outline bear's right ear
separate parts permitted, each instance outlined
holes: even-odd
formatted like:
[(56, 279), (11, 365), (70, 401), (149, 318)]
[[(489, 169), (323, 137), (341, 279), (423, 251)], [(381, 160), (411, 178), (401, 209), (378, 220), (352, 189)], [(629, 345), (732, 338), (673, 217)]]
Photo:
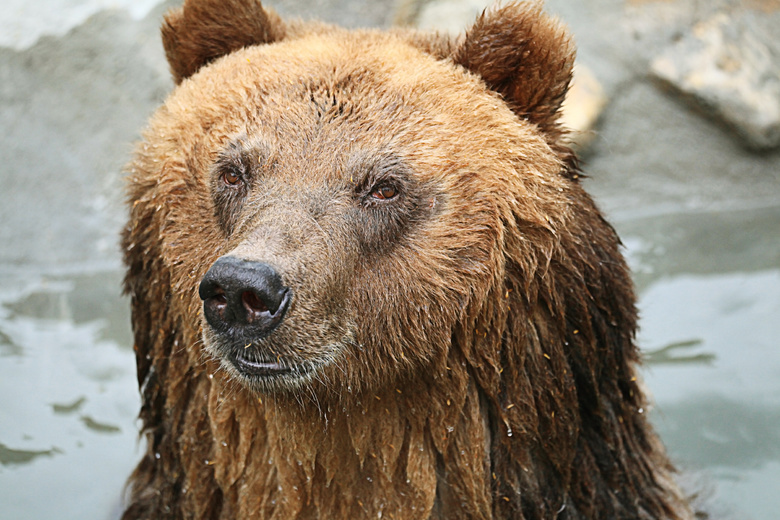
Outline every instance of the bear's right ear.
[(555, 138), (560, 132), (558, 125), (559, 111), (570, 82), (575, 53), (573, 44), (565, 28), (542, 11), (542, 1), (531, 0), (526, 2), (509, 4), (483, 13), (460, 41), (452, 56), (453, 61), (481, 77), (489, 88), (499, 93), (518, 116), (535, 124), (543, 131)]
[(163, 44), (174, 80), (178, 84), (184, 79), (192, 75), (203, 66), (217, 58), (244, 47), (259, 44), (275, 42), (284, 38), (286, 30), (285, 25), (275, 12), (264, 9), (259, 0), (186, 0), (182, 8), (170, 11), (166, 16), (161, 29)]

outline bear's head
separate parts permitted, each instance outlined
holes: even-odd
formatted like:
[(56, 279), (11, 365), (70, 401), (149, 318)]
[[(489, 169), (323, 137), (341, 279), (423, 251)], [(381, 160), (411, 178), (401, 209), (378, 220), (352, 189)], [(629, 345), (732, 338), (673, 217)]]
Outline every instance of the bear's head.
[[(355, 389), (384, 383), (444, 357), (459, 327), (471, 327), (491, 295), (529, 288), (506, 284), (507, 263), (523, 262), (527, 285), (550, 258), (557, 223), (566, 216), (568, 202), (562, 188), (572, 174), (556, 120), (569, 80), (574, 53), (564, 30), (540, 13), (540, 4), (513, 5), (484, 14), (462, 39), (448, 40), (397, 30), (393, 32), (317, 30), (283, 22), (256, 2), (229, 2), (192, 2), (167, 17), (163, 32), (164, 46), (178, 87), (155, 118), (134, 170), (155, 176), (155, 196), (166, 203), (159, 210), (162, 255), (178, 296), (204, 300), (202, 318), (204, 347), (237, 380), (256, 390), (288, 389), (310, 384)], [(188, 301), (191, 312), (200, 307)]]

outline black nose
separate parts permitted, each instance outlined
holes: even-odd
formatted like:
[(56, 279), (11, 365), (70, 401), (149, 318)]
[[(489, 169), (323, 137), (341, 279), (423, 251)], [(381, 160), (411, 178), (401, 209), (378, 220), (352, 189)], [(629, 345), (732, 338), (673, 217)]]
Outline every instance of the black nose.
[(266, 263), (249, 261), (229, 256), (219, 258), (206, 273), (199, 287), (199, 296), (204, 302), (204, 314), (209, 325), (217, 331), (235, 334), (242, 336), (261, 337), (271, 332), (282, 320), (291, 300), (291, 290), (285, 286), (276, 270)]

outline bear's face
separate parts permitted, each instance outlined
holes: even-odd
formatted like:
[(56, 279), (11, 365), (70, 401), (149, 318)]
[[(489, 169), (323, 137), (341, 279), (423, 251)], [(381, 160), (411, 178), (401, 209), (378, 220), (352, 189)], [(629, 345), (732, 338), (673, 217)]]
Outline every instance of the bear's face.
[(466, 321), (491, 290), (503, 290), (505, 226), (516, 221), (520, 206), (529, 224), (544, 226), (550, 217), (549, 198), (535, 196), (540, 189), (553, 191), (562, 164), (533, 125), (518, 118), (480, 79), (454, 64), (437, 60), (395, 37), (371, 32), (358, 37), (336, 32), (240, 50), (222, 58), (183, 82), (156, 116), (146, 137), (154, 146), (150, 159), (163, 164), (159, 184), (167, 190), (162, 251), (179, 292), (192, 298), (189, 309), (202, 308), (203, 347), (236, 380), (256, 391), (277, 391), (311, 384), (350, 391), (385, 384), (446, 355), (456, 324)]

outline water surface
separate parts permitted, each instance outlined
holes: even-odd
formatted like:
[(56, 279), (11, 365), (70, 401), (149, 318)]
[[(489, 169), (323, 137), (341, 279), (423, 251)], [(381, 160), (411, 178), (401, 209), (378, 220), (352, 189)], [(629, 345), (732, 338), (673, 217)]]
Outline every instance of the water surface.
[(119, 297), (120, 274), (112, 271), (77, 275), (44, 275), (18, 271), (0, 274), (0, 505), (0, 516), (3, 520), (40, 519), (110, 519), (119, 506), (123, 484), (140, 454), (135, 418), (140, 405), (135, 380), (134, 358), (131, 347), (127, 301)]

